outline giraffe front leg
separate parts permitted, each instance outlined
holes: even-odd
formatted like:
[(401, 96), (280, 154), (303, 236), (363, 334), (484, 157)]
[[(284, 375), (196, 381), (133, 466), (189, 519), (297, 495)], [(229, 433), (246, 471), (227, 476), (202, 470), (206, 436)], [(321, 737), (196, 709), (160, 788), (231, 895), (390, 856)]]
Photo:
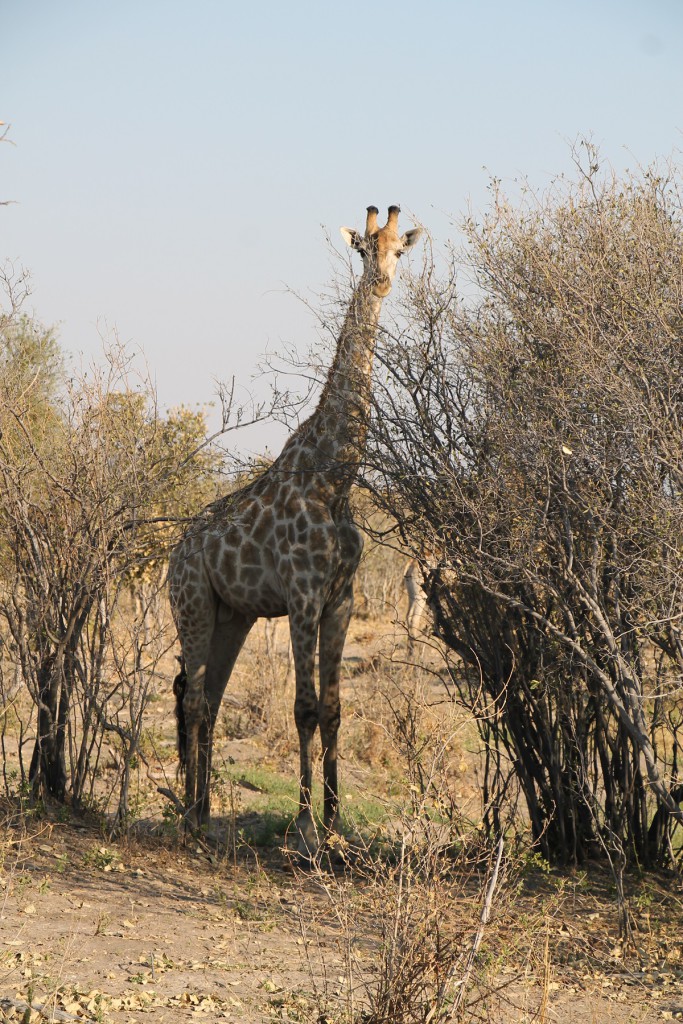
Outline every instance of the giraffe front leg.
[(202, 713), (198, 731), (195, 818), (204, 829), (208, 829), (210, 824), (211, 782), (214, 729), (221, 703), (227, 684), (245, 640), (255, 620), (253, 616), (247, 616), (222, 603), (218, 607), (208, 656), (203, 688)]
[(315, 652), (318, 630), (319, 616), (299, 614), (290, 616), (290, 628), (295, 665), (296, 689), (294, 712), (300, 747), (300, 795), (297, 822), (298, 839), (297, 850), (303, 861), (310, 861), (316, 854), (319, 844), (318, 834), (312, 811), (312, 745), (318, 722), (318, 701), (315, 689), (314, 675)]
[(353, 607), (352, 587), (348, 586), (336, 604), (324, 610), (320, 625), (320, 683), (319, 718), (323, 755), (324, 801), (324, 824), (329, 831), (337, 831), (339, 812), (338, 777), (338, 733), (341, 715), (340, 694), (340, 678), (343, 649)]

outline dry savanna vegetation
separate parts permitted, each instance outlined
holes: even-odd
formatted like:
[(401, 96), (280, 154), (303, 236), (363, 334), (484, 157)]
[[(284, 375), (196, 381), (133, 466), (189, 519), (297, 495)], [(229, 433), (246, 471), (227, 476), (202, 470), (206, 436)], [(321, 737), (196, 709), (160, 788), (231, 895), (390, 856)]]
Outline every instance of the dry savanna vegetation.
[[(683, 1018), (681, 764), (683, 656), (683, 212), (681, 171), (670, 165), (616, 178), (588, 144), (577, 148), (574, 174), (540, 194), (524, 188), (513, 202), (493, 181), (489, 211), (465, 222), (463, 250), (429, 251), (387, 304), (377, 351), (373, 417), (354, 503), (367, 538), (342, 673), (342, 830), (304, 870), (291, 850), (298, 803), (298, 741), (293, 719), (294, 671), (286, 620), (258, 622), (238, 662), (216, 726), (213, 771), (214, 837), (185, 830), (181, 818), (172, 689), (178, 651), (164, 584), (167, 554), (182, 525), (206, 504), (260, 467), (237, 466), (218, 442), (242, 423), (292, 410), (292, 397), (275, 392), (267, 406), (240, 408), (224, 390), (222, 428), (209, 439), (203, 410), (159, 411), (152, 386), (124, 348), (110, 342), (99, 365), (76, 371), (53, 333), (23, 314), (27, 279), (7, 268), (0, 324), (0, 739), (2, 754), (0, 846), (0, 1013), (6, 1021), (269, 1020), (383, 1024), (456, 1022), (648, 1022)], [(428, 604), (420, 621), (408, 610), (403, 575), (408, 557), (417, 559)]]

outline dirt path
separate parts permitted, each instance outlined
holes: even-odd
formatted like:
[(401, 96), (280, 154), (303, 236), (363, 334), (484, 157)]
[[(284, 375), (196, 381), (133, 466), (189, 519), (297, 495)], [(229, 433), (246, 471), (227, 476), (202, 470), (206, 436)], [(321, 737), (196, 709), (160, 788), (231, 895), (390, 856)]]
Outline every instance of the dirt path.
[[(22, 1002), (55, 1006), (77, 1018), (132, 1024), (141, 1019), (169, 1024), (193, 1019), (255, 1021), (317, 1021), (321, 1013), (336, 1021), (344, 1010), (346, 985), (345, 934), (334, 927), (317, 880), (302, 878), (280, 866), (211, 864), (205, 856), (150, 840), (117, 848), (103, 843), (94, 830), (69, 824), (44, 825), (32, 838), (16, 836), (6, 851), (2, 884), (0, 987), (4, 1021), (24, 1021)], [(543, 983), (527, 969), (506, 965), (511, 984), (489, 1005), (490, 1020), (627, 1024), (683, 1018), (683, 977), (679, 962), (642, 972), (614, 961), (606, 970), (585, 957), (573, 961), (573, 952), (588, 953), (590, 941), (601, 944), (590, 920), (610, 912), (592, 900), (553, 922), (549, 935), (555, 950)]]
[(4, 886), (6, 896), (0, 922), (0, 939), (4, 948), (0, 974), (0, 993), (6, 998), (26, 1001), (33, 986), (33, 1002), (46, 1003), (59, 990), (58, 1004), (68, 1013), (115, 1021), (130, 1021), (143, 1011), (149, 1020), (173, 1022), (200, 1015), (206, 1019), (270, 1020), (283, 1002), (309, 1012), (314, 986), (296, 916), (283, 888), (292, 876), (273, 879), (261, 872), (210, 866), (204, 856), (136, 848), (118, 851), (103, 845), (92, 834), (58, 826), (14, 852)]

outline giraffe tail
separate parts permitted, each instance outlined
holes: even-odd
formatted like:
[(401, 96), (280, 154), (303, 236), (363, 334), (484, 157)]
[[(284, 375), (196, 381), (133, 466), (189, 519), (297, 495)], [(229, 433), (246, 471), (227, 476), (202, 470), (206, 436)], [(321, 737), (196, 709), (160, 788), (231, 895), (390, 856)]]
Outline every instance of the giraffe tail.
[(173, 692), (176, 700), (175, 713), (177, 725), (177, 741), (178, 747), (179, 767), (181, 774), (185, 771), (186, 763), (187, 741), (186, 721), (183, 706), (183, 700), (185, 693), (187, 682), (187, 674), (184, 658), (178, 658), (180, 665), (180, 670), (176, 676), (173, 683)]

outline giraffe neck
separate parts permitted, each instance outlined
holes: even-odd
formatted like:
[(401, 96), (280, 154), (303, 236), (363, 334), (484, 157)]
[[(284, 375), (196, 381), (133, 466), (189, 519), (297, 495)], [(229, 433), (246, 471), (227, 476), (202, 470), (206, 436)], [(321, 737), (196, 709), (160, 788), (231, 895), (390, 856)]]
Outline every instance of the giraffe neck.
[(378, 321), (383, 300), (373, 294), (368, 278), (363, 277), (354, 291), (337, 344), (334, 360), (328, 374), (317, 408), (288, 441), (278, 462), (287, 460), (290, 453), (303, 468), (303, 463), (314, 472), (328, 474), (335, 480), (337, 490), (346, 483), (350, 486), (359, 465), (367, 434), (371, 395), (371, 377)]

